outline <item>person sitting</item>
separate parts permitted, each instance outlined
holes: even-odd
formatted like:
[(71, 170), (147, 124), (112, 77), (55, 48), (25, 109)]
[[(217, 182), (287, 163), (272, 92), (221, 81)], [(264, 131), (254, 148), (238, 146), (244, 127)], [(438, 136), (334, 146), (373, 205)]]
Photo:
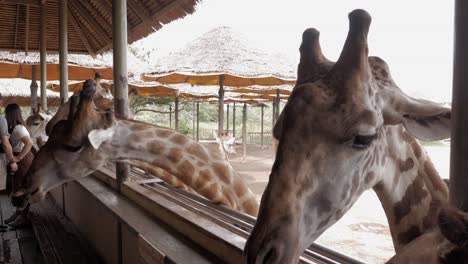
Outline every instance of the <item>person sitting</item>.
[[(34, 156), (31, 151), (33, 144), (28, 130), (22, 117), (21, 110), (18, 104), (8, 104), (5, 109), (5, 116), (7, 121), (8, 129), (10, 136), (9, 140), (12, 147), (13, 154), (14, 154), (17, 166), (17, 170), (12, 172), (11, 184), (12, 184), (12, 192), (23, 189), (26, 174), (32, 163)], [(12, 205), (16, 207), (17, 209), (13, 215), (4, 221), (7, 224), (14, 227), (19, 227), (25, 225), (27, 222), (27, 215), (26, 217), (28, 206), (22, 198), (12, 197)]]

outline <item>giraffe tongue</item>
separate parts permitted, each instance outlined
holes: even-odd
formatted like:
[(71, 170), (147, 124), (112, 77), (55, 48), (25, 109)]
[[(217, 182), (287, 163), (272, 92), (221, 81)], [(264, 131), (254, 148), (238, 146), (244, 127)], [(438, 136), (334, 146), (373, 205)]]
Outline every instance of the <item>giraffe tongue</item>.
[(358, 70), (362, 74), (368, 74), (368, 54), (367, 37), (371, 22), (371, 17), (365, 10), (357, 9), (349, 13), (349, 22), (350, 20), (348, 35), (341, 54), (335, 66), (344, 72), (348, 72)]

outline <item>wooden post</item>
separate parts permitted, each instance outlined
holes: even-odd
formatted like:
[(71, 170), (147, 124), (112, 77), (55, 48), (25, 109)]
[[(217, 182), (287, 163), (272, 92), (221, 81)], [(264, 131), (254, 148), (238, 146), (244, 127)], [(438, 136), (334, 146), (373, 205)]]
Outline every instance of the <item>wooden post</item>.
[(236, 109), (236, 104), (234, 101), (233, 106), (233, 137), (237, 136), (236, 135), (236, 115), (235, 117)]
[(196, 134), (196, 139), (198, 143), (199, 139), (199, 103), (197, 100), (196, 106), (196, 110), (197, 114), (196, 119), (197, 119)]
[(263, 150), (264, 133), (264, 105), (262, 102), (261, 107), (261, 150)]
[(179, 99), (177, 96), (175, 99), (174, 117), (174, 129), (177, 131), (179, 131), (179, 121), (178, 123), (179, 119), (178, 117), (179, 111)]
[(220, 139), (221, 140), (223, 134), (224, 126), (223, 121), (224, 123), (224, 79), (224, 75), (220, 75), (219, 78), (219, 95), (218, 114), (218, 136)]
[(226, 130), (228, 134), (229, 132), (229, 108), (230, 108), (229, 104), (227, 104), (226, 119)]
[(273, 135), (274, 126), (276, 121), (275, 119), (276, 107), (276, 100), (273, 100), (272, 105), (272, 127), (271, 131), (272, 135), (272, 150), (274, 155), (276, 151), (276, 140)]
[(169, 128), (172, 128), (172, 105), (169, 105)]
[(192, 104), (192, 138), (195, 139), (195, 128), (196, 124), (195, 115), (195, 101), (193, 101)]
[[(128, 106), (128, 82), (127, 59), (127, 13), (126, 0), (112, 0), (112, 12), (113, 56), (113, 67), (114, 89), (114, 100), (115, 116), (122, 118), (128, 118), (129, 111)], [(128, 164), (121, 162), (116, 162), (116, 174), (119, 192), (122, 183), (126, 181), (129, 176), (129, 172), (130, 170)]]
[(243, 143), (243, 160), (247, 159), (246, 158), (247, 150), (247, 126), (246, 128), (247, 122), (247, 107), (246, 103), (244, 103), (243, 110), (243, 121), (242, 133)]
[(65, 104), (68, 100), (68, 47), (67, 26), (68, 20), (67, 16), (68, 12), (67, 4), (68, 0), (60, 0), (59, 7), (59, 48), (60, 50), (59, 55), (60, 77), (60, 99), (61, 105)]
[(275, 107), (276, 105), (275, 110), (275, 124), (278, 119), (280, 114), (280, 104), (281, 106), (280, 100), (280, 96), (279, 89), (277, 89), (276, 92), (276, 96), (275, 101), (276, 99)]
[(37, 91), (38, 87), (37, 80), (37, 74), (36, 65), (32, 65), (32, 80), (30, 85), (31, 99), (31, 114), (36, 113), (34, 112), (39, 109), (36, 108), (38, 107), (37, 102)]
[(465, 71), (468, 67), (468, 27), (465, 26), (468, 24), (468, 2), (464, 0), (455, 0), (455, 21), (453, 78), (452, 107), (451, 119), (452, 123), (451, 130), (451, 154), (450, 177), (450, 202), (462, 210), (468, 213), (468, 195), (466, 191), (468, 187), (468, 178), (466, 174), (468, 170), (468, 162), (466, 162), (468, 155), (468, 122), (468, 108), (466, 104), (468, 97), (468, 76)]
[(46, 45), (46, 33), (47, 35), (46, 28), (46, 7), (44, 2), (40, 6), (40, 65), (41, 79), (40, 81), (41, 85), (40, 89), (41, 99), (41, 104), (42, 110), (47, 111), (47, 76)]

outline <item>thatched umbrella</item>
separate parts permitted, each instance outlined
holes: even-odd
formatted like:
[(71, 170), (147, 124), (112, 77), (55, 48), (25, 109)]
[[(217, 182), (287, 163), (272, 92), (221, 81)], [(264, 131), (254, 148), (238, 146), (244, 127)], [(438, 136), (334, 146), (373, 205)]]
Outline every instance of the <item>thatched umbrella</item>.
[[(93, 57), (89, 55), (79, 54), (72, 54), (68, 55), (68, 74), (69, 80), (84, 80), (94, 78), (95, 73), (99, 72), (103, 79), (113, 79), (112, 60), (112, 52), (107, 53)], [(14, 78), (33, 79), (33, 65), (40, 65), (40, 54), (37, 52), (30, 52), (27, 54), (24, 52), (19, 52), (13, 53), (4, 51), (0, 51), (0, 78)], [(59, 58), (58, 54), (49, 54), (46, 59), (47, 67), (47, 81), (53, 81), (59, 80)], [(149, 67), (147, 64), (131, 54), (128, 54), (128, 67), (130, 76), (138, 75)], [(35, 78), (40, 81), (40, 75)]]
[(180, 50), (159, 59), (153, 69), (143, 74), (142, 79), (146, 81), (156, 81), (169, 84), (184, 83), (199, 85), (219, 85), (219, 91), (219, 134), (223, 129), (223, 108), (224, 86), (242, 87), (256, 85), (264, 85), (268, 86), (275, 85), (294, 84), (296, 76), (296, 64), (280, 55), (274, 55), (256, 48), (242, 35), (227, 27), (218, 27), (196, 39)]
[[(29, 85), (29, 81), (21, 79), (2, 79), (0, 82), (0, 93), (2, 94), (4, 103), (5, 105), (9, 103), (16, 103), (21, 106), (29, 106), (31, 103), (31, 95)], [(56, 92), (48, 92), (47, 95), (47, 100), (49, 105), (56, 106), (60, 106), (60, 94)]]

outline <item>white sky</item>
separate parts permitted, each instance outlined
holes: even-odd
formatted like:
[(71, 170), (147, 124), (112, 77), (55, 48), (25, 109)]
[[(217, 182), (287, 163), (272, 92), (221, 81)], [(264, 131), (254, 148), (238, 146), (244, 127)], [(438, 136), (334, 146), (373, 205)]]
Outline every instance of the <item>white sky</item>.
[(453, 0), (318, 0), (205, 0), (197, 6), (197, 11), (192, 15), (164, 26), (161, 30), (138, 42), (137, 46), (154, 49), (159, 57), (182, 46), (191, 40), (218, 26), (229, 26), (242, 33), (257, 46), (265, 50), (281, 52), (297, 60), (298, 58), (302, 32), (309, 27), (316, 27), (321, 33), (321, 43), (324, 54), (331, 60), (337, 60), (348, 30), (348, 13), (357, 8), (362, 8), (368, 11), (373, 18), (369, 36), (369, 46), (370, 54), (382, 57), (389, 63), (393, 76), (399, 86), (410, 95), (442, 102), (451, 102), (453, 37)]

